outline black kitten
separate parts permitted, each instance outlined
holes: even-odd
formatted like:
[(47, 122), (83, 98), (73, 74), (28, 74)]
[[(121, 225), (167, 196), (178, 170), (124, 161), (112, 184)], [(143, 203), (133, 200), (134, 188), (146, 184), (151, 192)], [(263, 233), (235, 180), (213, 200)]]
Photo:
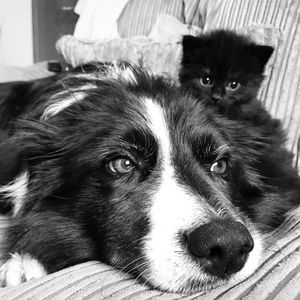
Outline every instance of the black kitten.
[(199, 100), (204, 102), (217, 108), (220, 113), (224, 113), (228, 118), (242, 120), (252, 126), (257, 126), (257, 130), (263, 134), (270, 142), (269, 144), (270, 148), (284, 143), (285, 139), (285, 135), (283, 131), (279, 120), (272, 118), (261, 103), (257, 98), (258, 91), (264, 78), (264, 72), (265, 66), (272, 54), (274, 49), (270, 46), (260, 45), (256, 44), (245, 36), (226, 30), (217, 30), (210, 33), (201, 35), (197, 37), (191, 36), (184, 36), (182, 41), (183, 49), (183, 53), (179, 78), (181, 85), (193, 90)]
[(224, 108), (229, 107), (233, 104), (238, 105), (246, 103), (256, 98), (258, 90), (264, 77), (263, 75), (265, 66), (273, 52), (273, 48), (269, 46), (258, 45), (245, 37), (230, 31), (218, 30), (197, 37), (189, 36), (184, 36), (182, 41), (183, 49), (183, 55), (181, 64), (180, 79), (181, 84), (191, 86), (201, 93), (202, 98), (213, 102)]

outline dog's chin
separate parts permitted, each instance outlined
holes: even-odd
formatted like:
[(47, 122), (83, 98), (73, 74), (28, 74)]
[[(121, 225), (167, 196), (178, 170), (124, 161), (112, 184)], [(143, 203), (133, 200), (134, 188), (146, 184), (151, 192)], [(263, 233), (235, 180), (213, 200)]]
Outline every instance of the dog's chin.
[(254, 249), (249, 253), (244, 265), (239, 271), (220, 277), (211, 274), (204, 269), (199, 259), (195, 260), (188, 251), (175, 242), (169, 244), (171, 247), (164, 246), (148, 248), (147, 249), (145, 257), (147, 263), (143, 264), (142, 263), (143, 269), (139, 269), (140, 277), (149, 285), (164, 292), (181, 293), (189, 294), (213, 289), (224, 284), (240, 282), (252, 275), (260, 264), (264, 247), (261, 234), (255, 229), (251, 227), (251, 231), (254, 242)]
[[(163, 278), (165, 274), (162, 275), (157, 273), (152, 273), (148, 270), (144, 270), (139, 277), (142, 282), (155, 289), (161, 290), (161, 291), (170, 293), (191, 294), (195, 294), (193, 293), (208, 291), (223, 285), (233, 283), (240, 282), (244, 280), (250, 276), (254, 272), (254, 268), (250, 273), (249, 270), (242, 270), (234, 274), (222, 277), (222, 278), (208, 274), (200, 267), (191, 265), (189, 273), (186, 270), (186, 266), (183, 268), (182, 273), (168, 278)], [(162, 273), (165, 273), (162, 266)]]
[(160, 281), (152, 275), (148, 276), (144, 274), (142, 280), (150, 286), (155, 289), (161, 290), (161, 291), (170, 293), (191, 294), (199, 292), (207, 291), (222, 285), (226, 283), (231, 280), (235, 276), (229, 276), (221, 279), (217, 277), (206, 274), (199, 268), (197, 276), (191, 276), (191, 274), (187, 274), (179, 276), (178, 278), (174, 278), (172, 284), (168, 281)]

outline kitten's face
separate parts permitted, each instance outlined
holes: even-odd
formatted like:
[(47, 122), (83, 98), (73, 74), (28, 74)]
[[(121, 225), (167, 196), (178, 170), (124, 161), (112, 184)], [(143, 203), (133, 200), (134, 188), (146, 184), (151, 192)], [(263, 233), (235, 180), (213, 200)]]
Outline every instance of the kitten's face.
[(242, 36), (226, 31), (216, 31), (210, 34), (197, 37), (185, 36), (183, 40), (183, 55), (180, 74), (180, 80), (182, 84), (192, 86), (200, 93), (202, 98), (213, 100), (214, 103), (233, 104), (244, 103), (256, 97), (259, 88), (263, 79), (264, 67), (273, 51), (271, 47), (257, 45), (249, 41)]
[(188, 72), (189, 74), (189, 84), (197, 88), (205, 99), (212, 99), (214, 103), (222, 103), (233, 104), (246, 102), (256, 97), (259, 87), (260, 87), (263, 76), (258, 74), (244, 74), (243, 70), (232, 72), (230, 70), (226, 70), (220, 73), (200, 64), (189, 68)]

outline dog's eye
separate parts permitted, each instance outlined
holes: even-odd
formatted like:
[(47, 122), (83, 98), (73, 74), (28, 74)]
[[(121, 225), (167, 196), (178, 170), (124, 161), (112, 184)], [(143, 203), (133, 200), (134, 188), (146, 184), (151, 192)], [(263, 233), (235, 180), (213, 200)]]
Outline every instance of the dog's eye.
[(127, 158), (119, 158), (117, 159), (111, 160), (108, 164), (108, 168), (111, 172), (119, 174), (125, 174), (131, 172), (134, 168), (135, 167), (134, 164), (131, 159)]
[(227, 84), (227, 89), (231, 91), (237, 91), (235, 90), (239, 89), (240, 85), (240, 83), (236, 81), (232, 81)]
[(201, 77), (200, 80), (201, 85), (208, 87), (211, 87), (213, 83), (213, 81), (211, 77), (209, 76), (203, 76), (205, 77)]
[(225, 174), (227, 170), (227, 161), (223, 159), (221, 159), (215, 162), (211, 165), (210, 170), (211, 172), (221, 175)]

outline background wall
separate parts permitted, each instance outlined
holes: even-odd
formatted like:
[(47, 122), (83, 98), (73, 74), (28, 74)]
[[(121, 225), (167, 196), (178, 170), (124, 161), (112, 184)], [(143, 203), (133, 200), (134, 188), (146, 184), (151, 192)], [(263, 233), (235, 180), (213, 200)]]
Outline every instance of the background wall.
[(31, 0), (0, 0), (0, 64), (18, 66), (25, 66), (33, 63), (33, 46), (32, 23), (32, 4)]
[(56, 41), (63, 35), (68, 34), (72, 34), (78, 17), (74, 12), (74, 8), (76, 4), (76, 0), (32, 0), (33, 14), (33, 34), (34, 56), (34, 61), (36, 62), (48, 60), (55, 60), (60, 59), (55, 47)]

